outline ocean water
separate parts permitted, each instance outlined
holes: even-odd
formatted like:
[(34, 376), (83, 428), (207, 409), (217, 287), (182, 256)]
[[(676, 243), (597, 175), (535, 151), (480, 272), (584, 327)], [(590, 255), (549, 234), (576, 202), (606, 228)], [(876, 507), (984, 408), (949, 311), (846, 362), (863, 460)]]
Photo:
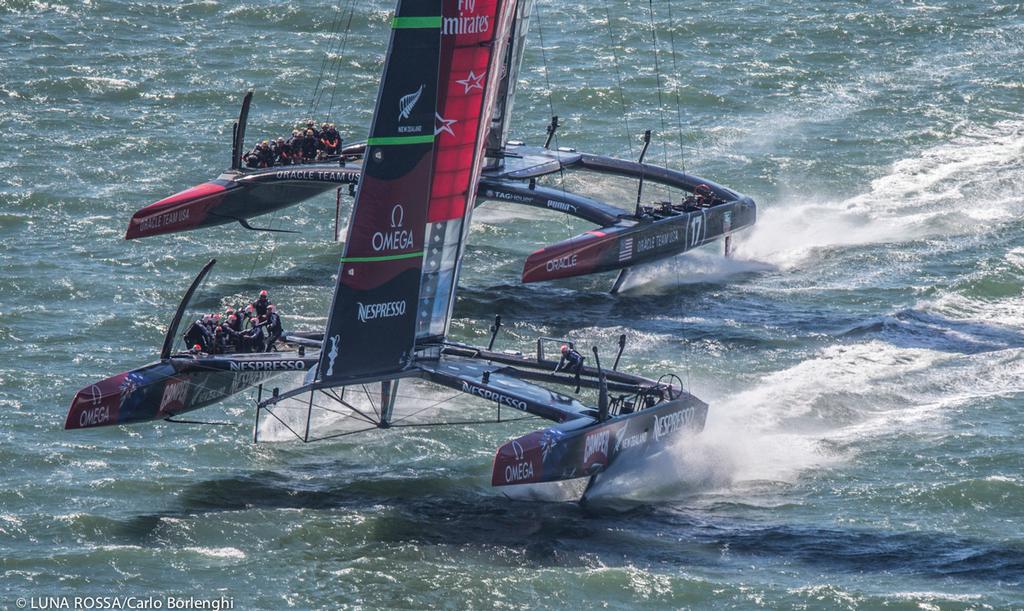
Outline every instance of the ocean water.
[[(251, 443), (252, 401), (244, 395), (194, 415), (232, 426), (146, 425), (64, 433), (64, 414), (78, 387), (156, 358), (166, 322), (192, 275), (212, 256), (220, 261), (211, 294), (246, 294), (267, 287), (293, 327), (313, 329), (324, 322), (340, 245), (333, 243), (334, 197), (325, 196), (259, 221), (302, 233), (271, 236), (231, 227), (131, 242), (122, 239), (128, 217), (139, 207), (216, 175), (228, 163), (231, 126), (243, 90), (257, 88), (249, 139), (280, 135), (309, 113), (334, 120), (350, 142), (365, 137), (383, 59), (390, 4), (318, 1), (0, 0), (0, 131), (8, 144), (0, 168), (0, 608), (16, 608), (17, 598), (82, 595), (231, 597), (237, 608), (709, 608), (1024, 609), (1024, 6), (1003, 0), (812, 1), (539, 1), (515, 109), (513, 137), (539, 144), (552, 113), (562, 118), (557, 144), (635, 158), (644, 128), (656, 131), (649, 158), (703, 175), (755, 197), (761, 218), (728, 260), (712, 247), (638, 270), (621, 296), (608, 296), (609, 276), (523, 287), (518, 280), (523, 258), (535, 249), (584, 230), (587, 225), (544, 212), (490, 204), (477, 210), (455, 311), (454, 338), (480, 343), (494, 313), (507, 321), (500, 347), (527, 350), (536, 334), (570, 336), (611, 349), (620, 332), (629, 336), (624, 367), (647, 376), (674, 370), (712, 407), (702, 436), (604, 482), (588, 507), (509, 500), (488, 485), (493, 450), (539, 423), (480, 428), (391, 431), (319, 444)], [(569, 174), (553, 183), (630, 206), (636, 184)], [(340, 59), (336, 73), (323, 69), (325, 50)]]

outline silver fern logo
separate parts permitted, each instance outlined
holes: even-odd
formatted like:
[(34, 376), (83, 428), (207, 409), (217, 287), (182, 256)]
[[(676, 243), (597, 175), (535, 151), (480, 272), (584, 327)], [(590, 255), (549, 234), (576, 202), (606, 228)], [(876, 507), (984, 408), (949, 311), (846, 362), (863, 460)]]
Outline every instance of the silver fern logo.
[(328, 354), (329, 360), (329, 366), (326, 373), (326, 376), (333, 376), (333, 369), (335, 361), (339, 353), (338, 349), (340, 341), (340, 335), (331, 336), (332, 347)]
[(399, 118), (401, 120), (407, 119), (410, 117), (411, 113), (421, 96), (424, 88), (426, 84), (421, 84), (421, 86), (414, 92), (401, 97), (399, 104), (400, 109)]

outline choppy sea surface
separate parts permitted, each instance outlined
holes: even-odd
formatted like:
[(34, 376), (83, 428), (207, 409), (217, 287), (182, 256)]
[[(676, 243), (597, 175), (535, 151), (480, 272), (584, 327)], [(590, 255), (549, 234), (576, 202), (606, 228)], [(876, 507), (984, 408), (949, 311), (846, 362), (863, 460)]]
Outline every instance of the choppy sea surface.
[[(656, 131), (649, 158), (701, 174), (754, 197), (761, 217), (729, 260), (715, 246), (639, 270), (621, 296), (608, 296), (609, 277), (527, 286), (518, 283), (522, 260), (533, 250), (587, 228), (550, 213), (489, 204), (477, 210), (455, 312), (454, 338), (481, 343), (494, 313), (509, 324), (499, 346), (527, 351), (538, 334), (570, 336), (611, 349), (620, 332), (629, 336), (624, 367), (649, 376), (675, 370), (711, 408), (702, 436), (606, 483), (589, 506), (511, 501), (489, 486), (490, 461), (497, 446), (540, 425), (393, 431), (319, 444), (251, 443), (252, 397), (242, 396), (196, 414), (235, 426), (146, 425), (64, 433), (64, 415), (76, 388), (156, 358), (167, 322), (186, 284), (209, 257), (221, 261), (212, 289), (229, 295), (269, 288), (293, 329), (323, 325), (340, 246), (332, 241), (335, 201), (331, 194), (261, 220), (302, 234), (269, 236), (234, 227), (128, 242), (121, 238), (133, 210), (219, 173), (228, 163), (231, 126), (242, 91), (257, 88), (249, 140), (282, 134), (309, 113), (335, 121), (350, 142), (366, 136), (386, 42), (390, 3), (237, 1), (0, 0), (0, 268), (0, 608), (15, 608), (17, 598), (66, 595), (230, 596), (238, 608), (783, 608), (1024, 609), (1024, 6), (1011, 1), (542, 1), (530, 35), (513, 128), (513, 137), (540, 144), (550, 114), (562, 117), (558, 145), (634, 158), (643, 129)], [(630, 206), (634, 183), (569, 175), (551, 182)]]

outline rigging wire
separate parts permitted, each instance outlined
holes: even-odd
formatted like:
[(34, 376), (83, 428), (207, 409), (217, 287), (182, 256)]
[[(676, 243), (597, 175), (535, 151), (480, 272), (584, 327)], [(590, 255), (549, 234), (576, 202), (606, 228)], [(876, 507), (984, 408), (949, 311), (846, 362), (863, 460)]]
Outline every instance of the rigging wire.
[(328, 49), (325, 52), (322, 60), (318, 77), (309, 105), (308, 115), (312, 116), (315, 110), (318, 95), (325, 71), (330, 58), (330, 49), (334, 46), (342, 14), (343, 14), (341, 1), (336, 6), (334, 18), (331, 24)]
[[(351, 5), (354, 0), (350, 0), (349, 15), (346, 25), (344, 38), (340, 35), (342, 23), (346, 22), (343, 16), (346, 10), (342, 8), (342, 0), (339, 0), (338, 9), (338, 19), (337, 26), (333, 33), (330, 45), (325, 52), (326, 66), (324, 72), (324, 81), (334, 80), (331, 88), (332, 94), (337, 88), (336, 72), (339, 65), (343, 60), (342, 48), (346, 45), (352, 18)], [(311, 114), (315, 115), (322, 106), (329, 87), (325, 83), (318, 92)]]
[[(663, 134), (667, 132), (663, 110), (664, 108), (659, 55), (658, 44), (653, 5), (653, 0), (648, 0), (649, 5), (650, 29), (654, 51), (654, 56), (658, 95), (658, 109), (661, 125), (661, 133)], [(667, 143), (662, 138), (662, 145), (665, 165), (668, 166), (668, 156)]]
[[(544, 40), (543, 29), (543, 18), (540, 9), (540, 2), (534, 3), (534, 11), (536, 15), (537, 28), (540, 45), (550, 117), (554, 118), (556, 115), (554, 109), (551, 83), (549, 73), (549, 68)], [(559, 188), (565, 196), (566, 193), (565, 180), (565, 171), (559, 159)], [(557, 128), (552, 135), (554, 142), (556, 154), (559, 153), (560, 145)], [(567, 216), (562, 215), (562, 221), (563, 225), (569, 232), (573, 229)], [(582, 282), (581, 279), (577, 277), (577, 289)]]
[(677, 63), (677, 57), (676, 48), (674, 40), (674, 19), (671, 7), (673, 3), (669, 0), (666, 4), (668, 8), (670, 43), (672, 62), (672, 72), (677, 81), (677, 83), (674, 88), (676, 107), (677, 130), (679, 141), (681, 170), (685, 171), (684, 154), (684, 148), (682, 118), (678, 81), (680, 74)]
[(334, 86), (331, 93), (330, 104), (327, 113), (327, 119), (330, 120), (333, 108), (338, 85), (338, 79), (346, 50), (351, 29), (355, 6), (355, 0), (350, 0), (350, 7), (344, 34), (335, 67), (335, 72), (333, 76)]
[(620, 62), (616, 43), (610, 15), (608, 0), (605, 0), (604, 6), (606, 18), (606, 22), (613, 55), (613, 64), (616, 76), (618, 95), (622, 113), (625, 135), (631, 158), (633, 156), (632, 137), (632, 133), (629, 126), (628, 111), (624, 96), (622, 82)]

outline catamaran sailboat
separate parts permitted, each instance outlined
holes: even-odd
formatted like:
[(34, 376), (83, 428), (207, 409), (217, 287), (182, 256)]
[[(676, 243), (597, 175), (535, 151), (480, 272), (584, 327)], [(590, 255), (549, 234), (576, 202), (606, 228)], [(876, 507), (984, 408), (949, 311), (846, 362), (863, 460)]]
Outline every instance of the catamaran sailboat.
[[(493, 417), (473, 418), (475, 410), (453, 424), (500, 422), (523, 415), (552, 420), (550, 427), (514, 439), (497, 449), (491, 481), (496, 486), (564, 484), (584, 493), (622, 457), (649, 455), (703, 428), (708, 406), (682, 388), (679, 378), (671, 374), (655, 380), (617, 371), (625, 337), (611, 369), (602, 366), (597, 349), (589, 366), (570, 340), (539, 338), (535, 356), (493, 350), (501, 324), (496, 320), (487, 349), (468, 346), (447, 339), (455, 292), (479, 177), (485, 161), (486, 141), (501, 83), (499, 77), (517, 4), (512, 0), (476, 0), (475, 5), (453, 0), (400, 0), (392, 25), (390, 45), (333, 298), (324, 333), (286, 336), (287, 351), (237, 355), (210, 355), (174, 351), (177, 331), (187, 306), (215, 263), (209, 262), (186, 292), (166, 336), (160, 361), (83, 387), (72, 401), (65, 428), (73, 429), (177, 418), (251, 387), (258, 387), (255, 438), (260, 439), (261, 419), (272, 418), (304, 441), (403, 426), (426, 426), (395, 413), (400, 386), (424, 383), (481, 400), (493, 409)], [(315, 413), (330, 413), (341, 421), (342, 430), (317, 436)], [(269, 387), (275, 377), (288, 372), (300, 374), (302, 382), (293, 388)], [(282, 412), (305, 408), (304, 427), (297, 428)], [(410, 91), (422, 91), (417, 102), (395, 112)], [(467, 74), (478, 76), (480, 87), (463, 87)], [(580, 400), (582, 388), (597, 399), (589, 405)], [(569, 359), (548, 357), (554, 345)], [(438, 117), (443, 117), (449, 129), (437, 128)], [(471, 18), (477, 27), (462, 27)]]

